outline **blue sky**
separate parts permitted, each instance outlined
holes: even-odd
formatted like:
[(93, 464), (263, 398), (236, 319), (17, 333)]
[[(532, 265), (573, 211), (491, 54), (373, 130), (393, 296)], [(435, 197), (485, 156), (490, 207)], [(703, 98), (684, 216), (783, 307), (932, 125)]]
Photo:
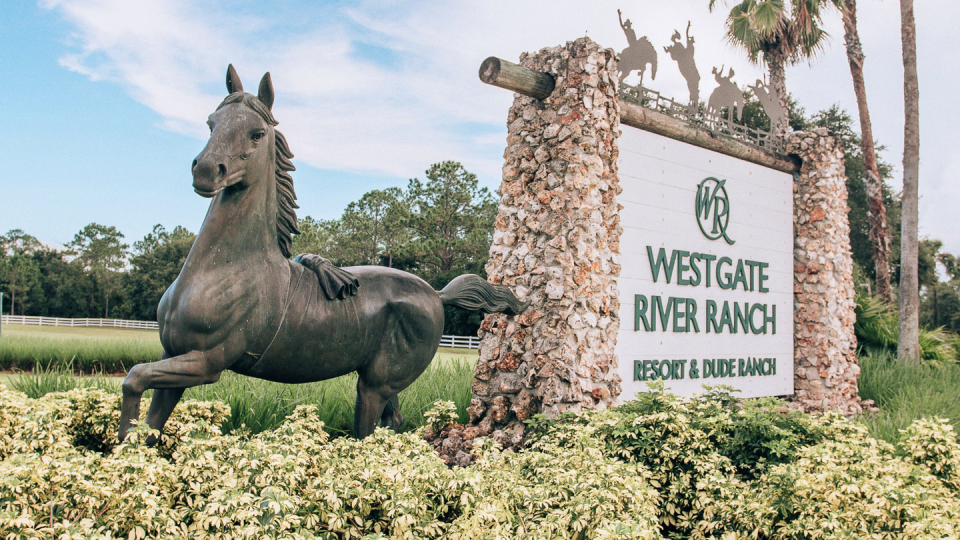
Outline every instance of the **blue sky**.
[[(274, 2), (267, 10), (263, 2), (75, 0), (6, 3), (0, 26), (0, 66), (4, 95), (0, 123), (8, 140), (0, 148), (0, 232), (19, 227), (52, 245), (64, 244), (88, 222), (116, 225), (132, 244), (158, 223), (197, 230), (209, 202), (192, 193), (189, 165), (206, 141), (205, 119), (223, 97), (226, 63), (234, 62), (247, 88), (254, 88), (265, 70), (272, 73), (277, 96), (274, 111), (297, 159), (294, 176), (302, 217), (333, 218), (367, 190), (404, 185), (434, 162), (449, 159), (460, 161), (490, 189), (498, 187), (511, 93), (480, 84), (476, 72), (483, 58), (493, 55), (515, 61), (521, 54), (586, 35), (617, 51), (627, 45), (616, 19), (617, 7), (659, 48), (691, 19), (702, 74), (712, 65), (734, 66), (741, 86), (763, 75), (722, 40), (723, 13), (708, 13), (705, 0), (554, 2)], [(917, 1), (921, 97), (921, 233), (944, 240), (948, 249), (960, 254), (960, 229), (953, 222), (960, 201), (960, 129), (952, 110), (960, 69), (942, 47), (960, 20), (958, 2)], [(902, 71), (899, 36), (899, 3), (894, 0), (860, 0), (861, 35), (866, 53), (867, 88), (877, 137), (887, 148), (882, 158), (898, 167), (894, 185), (899, 190), (902, 140)], [(787, 85), (809, 113), (837, 102), (856, 118), (856, 108), (845, 58), (839, 17), (829, 16), (830, 45), (813, 64), (789, 68)], [(664, 54), (658, 76), (650, 85), (668, 95), (685, 96), (684, 80)], [(703, 76), (701, 96), (710, 95), (712, 81)]]

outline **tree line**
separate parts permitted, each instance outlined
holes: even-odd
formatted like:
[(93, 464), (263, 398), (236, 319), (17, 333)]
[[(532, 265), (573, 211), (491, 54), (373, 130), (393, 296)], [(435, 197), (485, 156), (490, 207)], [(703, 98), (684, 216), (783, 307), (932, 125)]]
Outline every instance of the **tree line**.
[[(475, 273), (484, 276), (497, 208), (496, 198), (458, 163), (449, 161), (435, 164), (426, 171), (425, 180), (411, 179), (405, 189), (393, 187), (369, 192), (347, 206), (340, 218), (326, 220), (307, 217), (299, 220), (301, 234), (294, 236), (293, 253), (316, 253), (341, 266), (373, 264), (387, 266), (414, 273), (439, 290), (458, 274)], [(64, 250), (50, 249), (22, 230), (12, 230), (0, 237), (0, 291), (5, 292), (4, 313), (29, 315), (156, 320), (156, 308), (163, 293), (178, 274), (197, 235), (179, 226), (170, 231), (159, 225), (130, 248), (117, 228), (93, 223), (78, 232)], [(890, 272), (894, 280), (900, 280), (901, 197), (889, 186), (894, 167), (878, 158), (868, 165), (861, 139), (849, 114), (837, 106), (809, 115), (788, 96), (789, 125), (796, 131), (826, 126), (841, 141), (845, 155), (852, 254), (858, 291), (877, 295), (878, 283), (871, 230), (871, 201), (868, 184), (871, 166), (877, 169), (886, 221), (889, 225)], [(943, 326), (960, 334), (960, 257), (942, 251), (942, 241), (926, 238), (919, 241), (918, 269), (921, 324), (933, 327)], [(473, 335), (482, 319), (481, 315), (447, 307), (445, 334)], [(748, 94), (743, 116), (746, 125), (769, 129), (769, 120), (758, 101)], [(941, 282), (939, 275), (946, 275), (949, 281)]]
[[(392, 188), (371, 191), (348, 205), (340, 218), (328, 220), (306, 217), (298, 221), (302, 232), (293, 239), (293, 254), (312, 253), (328, 258), (338, 266), (383, 265), (414, 273), (438, 289), (460, 274), (473, 273), (484, 276), (498, 203), (488, 189), (479, 186), (477, 178), (457, 162), (447, 161), (430, 166), (423, 180), (411, 178), (406, 189)], [(156, 320), (157, 306), (163, 293), (179, 274), (197, 234), (179, 226), (170, 231), (159, 225), (132, 246), (126, 243), (124, 234), (115, 227), (91, 223), (78, 232), (62, 251), (43, 245), (36, 237), (16, 228), (0, 237), (0, 292), (4, 292), (4, 313), (79, 318), (109, 318)], [(482, 316), (447, 306), (445, 334), (475, 335)]]

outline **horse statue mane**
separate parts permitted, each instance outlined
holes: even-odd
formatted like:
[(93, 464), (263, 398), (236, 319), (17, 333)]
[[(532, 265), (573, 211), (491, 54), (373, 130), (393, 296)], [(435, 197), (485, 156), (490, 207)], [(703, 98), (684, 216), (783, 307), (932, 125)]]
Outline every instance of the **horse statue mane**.
[[(296, 212), (299, 207), (296, 203), (296, 196), (292, 177), (289, 172), (296, 170), (291, 160), (293, 156), (283, 134), (274, 128), (275, 140), (275, 155), (276, 163), (275, 176), (277, 195), (277, 241), (283, 255), (289, 258), (292, 254), (292, 235), (300, 233)], [(246, 93), (241, 89), (228, 95), (215, 110), (220, 109), (227, 105), (240, 102), (252, 109), (266, 122), (273, 126), (279, 125), (270, 109), (255, 96)]]

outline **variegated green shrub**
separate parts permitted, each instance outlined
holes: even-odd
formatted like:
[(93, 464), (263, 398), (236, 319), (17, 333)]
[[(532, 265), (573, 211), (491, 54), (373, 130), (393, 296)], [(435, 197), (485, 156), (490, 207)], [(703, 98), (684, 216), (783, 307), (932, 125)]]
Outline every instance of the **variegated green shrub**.
[[(469, 539), (520, 538), (659, 538), (655, 509), (657, 498), (642, 468), (604, 456), (595, 442), (589, 451), (574, 453), (555, 447), (517, 454), (500, 452), (490, 441), (482, 445), (477, 467), (450, 470), (418, 433), (395, 434), (381, 429), (362, 442), (346, 438), (330, 440), (312, 407), (299, 407), (280, 428), (258, 434), (221, 434), (217, 426), (229, 412), (221, 403), (182, 402), (165, 429), (171, 435), (152, 448), (145, 441), (156, 433), (141, 425), (132, 430), (124, 444), (115, 444), (118, 396), (94, 390), (76, 390), (32, 400), (0, 386), (0, 425), (4, 433), (0, 456), (0, 538), (376, 538), (448, 538)], [(103, 424), (83, 436), (77, 431), (91, 422)], [(434, 416), (443, 417), (442, 407)]]
[(660, 497), (659, 514), (662, 535), (670, 538), (715, 539), (960, 538), (960, 500), (955, 479), (960, 466), (960, 448), (948, 423), (917, 421), (905, 434), (902, 450), (870, 438), (865, 427), (836, 415), (813, 416), (787, 410), (769, 398), (738, 403), (721, 389), (688, 401), (656, 388), (636, 400), (618, 408), (564, 416), (560, 421), (536, 420), (530, 435), (532, 449), (548, 442), (579, 452), (579, 433), (587, 432), (602, 445), (605, 454), (645, 467)]
[[(566, 415), (558, 420), (538, 419), (531, 424), (528, 447), (522, 452), (504, 452), (489, 438), (475, 444), (476, 463), (468, 468), (448, 468), (418, 433), (397, 434), (381, 429), (365, 440), (329, 439), (314, 407), (298, 407), (279, 428), (253, 435), (239, 431), (224, 435), (219, 428), (230, 410), (221, 403), (186, 401), (177, 408), (157, 446), (146, 442), (159, 434), (139, 424), (120, 445), (115, 438), (120, 396), (96, 389), (83, 389), (31, 399), (0, 384), (0, 538), (182, 538), (461, 539), (721, 539), (960, 538), (960, 498), (957, 493), (960, 447), (950, 426), (939, 420), (919, 421), (904, 432), (900, 448), (870, 438), (862, 426), (835, 415), (815, 417), (782, 410), (772, 399), (737, 403), (721, 390), (689, 401), (656, 390), (620, 408)], [(440, 403), (426, 418), (437, 427), (454, 418), (448, 404)]]

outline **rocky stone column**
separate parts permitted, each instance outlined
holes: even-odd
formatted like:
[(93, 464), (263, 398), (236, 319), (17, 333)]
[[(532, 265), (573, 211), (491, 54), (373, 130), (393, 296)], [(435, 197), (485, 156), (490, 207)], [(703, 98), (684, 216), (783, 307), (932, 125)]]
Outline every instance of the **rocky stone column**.
[(795, 389), (794, 402), (807, 411), (836, 410), (848, 415), (862, 412), (857, 382), (860, 371), (855, 354), (856, 340), (854, 333), (855, 313), (852, 253), (850, 247), (846, 179), (843, 153), (839, 141), (822, 127), (809, 132), (792, 133), (789, 137), (787, 151), (802, 158), (802, 169), (794, 184), (795, 268), (794, 294), (795, 360)]
[(522, 441), (523, 421), (538, 413), (554, 414), (586, 408), (604, 408), (614, 403), (621, 389), (614, 351), (619, 325), (617, 279), (620, 271), (617, 161), (619, 128), (619, 104), (615, 86), (616, 52), (604, 49), (586, 37), (564, 45), (521, 56), (521, 65), (553, 75), (557, 84), (551, 96), (542, 101), (517, 94), (508, 116), (508, 133), (499, 209), (487, 270), (490, 282), (508, 285), (522, 299), (533, 303), (521, 316), (489, 315), (480, 328), (480, 358), (474, 382), (468, 436), (492, 435), (509, 447)]

